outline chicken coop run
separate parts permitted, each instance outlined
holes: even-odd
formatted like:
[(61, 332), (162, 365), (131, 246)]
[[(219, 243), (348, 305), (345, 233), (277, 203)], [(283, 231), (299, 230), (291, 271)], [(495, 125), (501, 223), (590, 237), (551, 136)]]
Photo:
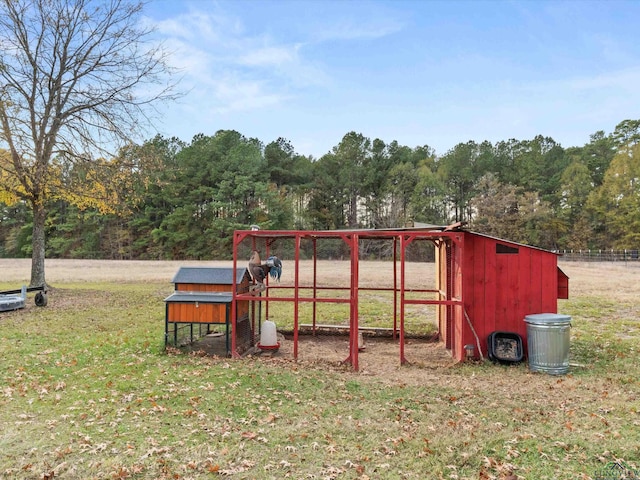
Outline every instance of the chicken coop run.
[[(486, 356), (488, 335), (497, 330), (512, 332), (526, 338), (525, 315), (539, 313), (556, 313), (558, 298), (568, 298), (568, 278), (557, 266), (558, 255), (553, 252), (469, 231), (458, 224), (450, 226), (431, 226), (378, 230), (300, 231), (239, 230), (234, 232), (233, 251), (233, 269), (246, 264), (251, 251), (260, 250), (265, 258), (273, 254), (285, 259), (281, 284), (267, 281), (266, 290), (256, 295), (238, 288), (232, 290), (231, 329), (240, 328), (238, 313), (251, 301), (265, 306), (259, 310), (258, 327), (263, 312), (265, 319), (275, 320), (279, 331), (287, 336), (288, 354), (297, 360), (309, 345), (320, 343), (330, 334), (342, 339), (331, 346), (340, 360), (358, 370), (361, 356), (366, 347), (366, 355), (375, 355), (378, 337), (391, 344), (400, 363), (420, 361), (421, 352), (434, 349), (434, 344), (449, 360), (464, 361), (470, 354), (469, 344), (475, 357)], [(371, 244), (383, 244), (389, 253), (389, 262), (377, 263), (379, 284), (362, 281), (363, 259)], [(348, 272), (339, 278), (321, 274), (323, 269), (337, 263), (337, 259), (318, 259), (326, 241), (339, 244), (343, 253), (340, 264), (347, 265)], [(387, 307), (387, 312), (372, 311), (368, 304), (371, 297)], [(240, 356), (242, 348), (231, 336), (231, 356)], [(420, 271), (418, 285), (409, 270)], [(384, 318), (378, 325), (369, 317)], [(429, 323), (434, 331), (420, 329)], [(430, 278), (428, 285), (421, 282), (426, 275)]]
[[(245, 351), (253, 345), (253, 333), (249, 313), (249, 301), (237, 301), (232, 322), (232, 312), (233, 292), (240, 294), (247, 292), (251, 280), (246, 268), (181, 267), (172, 280), (174, 287), (174, 293), (165, 299), (165, 345), (180, 346), (189, 345), (210, 335), (208, 346), (212, 353), (231, 355), (231, 342), (230, 335), (233, 334), (234, 351)], [(216, 328), (222, 328), (224, 332), (216, 332)]]

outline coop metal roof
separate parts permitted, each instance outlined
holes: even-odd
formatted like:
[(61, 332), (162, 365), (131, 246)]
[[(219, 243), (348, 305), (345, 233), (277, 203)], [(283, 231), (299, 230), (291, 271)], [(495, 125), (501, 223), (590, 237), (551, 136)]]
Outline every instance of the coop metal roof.
[[(172, 279), (172, 283), (206, 284), (229, 285), (233, 284), (234, 272), (234, 268), (216, 267), (181, 267)], [(246, 270), (245, 266), (235, 270), (235, 284), (241, 283)]]
[(176, 292), (163, 300), (167, 303), (208, 303), (212, 304), (231, 303), (232, 299), (232, 294), (227, 292)]

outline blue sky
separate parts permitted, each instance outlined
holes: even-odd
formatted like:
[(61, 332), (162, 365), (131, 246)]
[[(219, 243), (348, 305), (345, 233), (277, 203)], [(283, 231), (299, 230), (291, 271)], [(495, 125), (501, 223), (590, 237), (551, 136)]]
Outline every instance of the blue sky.
[(565, 147), (581, 146), (589, 141), (589, 135), (601, 129), (609, 134), (621, 120), (640, 118), (640, 1), (376, 1), (300, 0), (278, 1), (256, 0), (153, 0), (145, 12), (172, 54), (171, 65), (181, 69), (180, 90), (188, 93), (177, 102), (162, 108), (162, 121), (156, 124), (160, 133), (190, 142), (195, 134), (213, 135), (218, 129), (233, 129), (266, 144), (282, 136), (290, 141), (298, 153), (318, 158), (336, 146), (347, 132), (355, 131), (369, 137), (412, 147), (430, 145), (440, 156), (460, 142), (489, 140), (530, 139), (539, 134), (552, 137)]

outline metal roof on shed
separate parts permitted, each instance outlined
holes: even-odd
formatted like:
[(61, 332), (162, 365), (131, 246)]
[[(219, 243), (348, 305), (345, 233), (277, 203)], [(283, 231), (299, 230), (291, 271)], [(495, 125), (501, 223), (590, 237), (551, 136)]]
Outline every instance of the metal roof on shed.
[(302, 238), (333, 238), (351, 234), (358, 234), (360, 238), (375, 239), (392, 239), (397, 237), (402, 234), (413, 234), (419, 238), (423, 233), (425, 237), (436, 238), (440, 238), (441, 234), (449, 232), (461, 232), (465, 234), (478, 236), (492, 239), (502, 243), (506, 243), (528, 249), (533, 249), (548, 252), (560, 256), (559, 252), (547, 250), (543, 248), (511, 241), (485, 234), (472, 231), (465, 228), (466, 222), (457, 222), (447, 226), (413, 222), (410, 226), (391, 228), (365, 229), (314, 230), (265, 230), (235, 231), (250, 238), (294, 238), (298, 236)]
[[(207, 284), (232, 285), (234, 268), (214, 267), (181, 267), (173, 278), (171, 283)], [(236, 268), (236, 284), (241, 283), (246, 270), (246, 267)]]

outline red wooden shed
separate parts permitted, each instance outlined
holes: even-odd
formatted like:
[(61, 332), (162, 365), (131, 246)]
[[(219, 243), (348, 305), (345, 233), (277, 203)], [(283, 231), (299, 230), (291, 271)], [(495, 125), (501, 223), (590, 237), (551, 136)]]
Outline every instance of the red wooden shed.
[(558, 255), (553, 252), (472, 232), (463, 231), (457, 242), (439, 243), (437, 258), (438, 286), (448, 297), (461, 300), (460, 304), (451, 306), (441, 305), (438, 311), (439, 330), (446, 347), (450, 349), (454, 358), (463, 361), (465, 354), (464, 345), (479, 343), (485, 355), (488, 335), (494, 331), (505, 331), (519, 334), (523, 340), (523, 349), (526, 353), (526, 324), (524, 320), (526, 315), (538, 313), (557, 313), (557, 299), (568, 299), (568, 278), (557, 265)]
[[(398, 311), (394, 311), (394, 327), (399, 316), (399, 361), (404, 364), (404, 324), (405, 306), (412, 304), (436, 305), (440, 337), (455, 359), (463, 361), (466, 355), (465, 345), (475, 345), (475, 356), (487, 354), (487, 339), (490, 333), (497, 330), (520, 334), (524, 343), (523, 348), (526, 353), (526, 315), (540, 313), (557, 313), (557, 299), (568, 298), (568, 278), (557, 266), (558, 255), (553, 252), (496, 238), (462, 229), (460, 225), (377, 230), (311, 231), (277, 231), (243, 230), (234, 232), (234, 269), (238, 264), (239, 246), (250, 241), (254, 250), (261, 242), (268, 254), (269, 248), (282, 237), (294, 240), (294, 285), (286, 287), (294, 290), (289, 297), (270, 296), (268, 288), (263, 297), (258, 298), (234, 292), (232, 310), (237, 309), (236, 302), (241, 300), (270, 301), (288, 301), (294, 303), (294, 357), (297, 358), (298, 338), (298, 303), (303, 302), (345, 302), (344, 298), (319, 298), (316, 294), (315, 275), (313, 288), (299, 285), (300, 244), (304, 240), (313, 242), (314, 273), (316, 241), (329, 238), (340, 239), (348, 245), (350, 252), (351, 281), (349, 298), (350, 310), (348, 363), (358, 370), (358, 334), (359, 246), (361, 240), (393, 241), (393, 269), (400, 262), (400, 274), (391, 288), (399, 305)], [(405, 294), (405, 266), (407, 246), (416, 241), (428, 241), (434, 244), (436, 255), (436, 289), (424, 291), (424, 298), (408, 298)]]

